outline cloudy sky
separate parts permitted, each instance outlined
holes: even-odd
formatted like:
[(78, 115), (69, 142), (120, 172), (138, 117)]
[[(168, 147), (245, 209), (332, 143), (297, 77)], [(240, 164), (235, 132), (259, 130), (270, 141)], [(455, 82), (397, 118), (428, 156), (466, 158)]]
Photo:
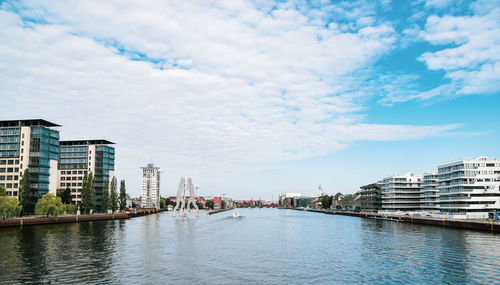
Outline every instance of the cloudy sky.
[(280, 192), (301, 192), (310, 196), (321, 183), (330, 192), (354, 193), (361, 186), (391, 174), (434, 170), (437, 164), (451, 160), (482, 155), (500, 158), (500, 1), (421, 0), (417, 1), (242, 1), (238, 0), (218, 1), (0, 1), (0, 119), (43, 118), (62, 125), (61, 139), (106, 139), (116, 142), (118, 179), (125, 179), (132, 197), (140, 194), (140, 167), (152, 161), (163, 169), (162, 195), (173, 195), (180, 176), (191, 176), (203, 195), (224, 193), (235, 198), (276, 198)]

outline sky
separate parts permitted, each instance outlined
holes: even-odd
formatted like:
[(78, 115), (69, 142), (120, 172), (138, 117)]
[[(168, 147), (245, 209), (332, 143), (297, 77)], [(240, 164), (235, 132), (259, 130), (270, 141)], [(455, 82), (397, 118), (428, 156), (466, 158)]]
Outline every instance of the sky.
[(477, 156), (500, 157), (500, 1), (421, 0), (411, 1), (249, 1), (239, 0), (217, 1), (97, 1), (0, 1), (0, 120), (41, 118), (60, 124), (61, 140), (106, 139), (116, 143), (116, 177), (126, 180), (127, 190), (133, 197), (141, 193), (141, 167), (152, 162), (162, 169), (161, 196), (174, 195), (180, 177), (192, 177), (200, 195), (224, 195), (238, 199), (276, 199), (280, 193), (293, 192), (314, 196), (320, 183), (327, 193), (354, 193), (362, 186), (393, 174), (433, 172), (440, 163)]

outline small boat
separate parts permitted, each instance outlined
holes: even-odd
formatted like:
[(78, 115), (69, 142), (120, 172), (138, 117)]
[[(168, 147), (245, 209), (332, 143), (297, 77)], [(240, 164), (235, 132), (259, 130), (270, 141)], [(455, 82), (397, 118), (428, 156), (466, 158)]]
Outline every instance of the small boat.
[(234, 219), (235, 218), (239, 218), (240, 217), (240, 213), (238, 211), (234, 211), (232, 215)]

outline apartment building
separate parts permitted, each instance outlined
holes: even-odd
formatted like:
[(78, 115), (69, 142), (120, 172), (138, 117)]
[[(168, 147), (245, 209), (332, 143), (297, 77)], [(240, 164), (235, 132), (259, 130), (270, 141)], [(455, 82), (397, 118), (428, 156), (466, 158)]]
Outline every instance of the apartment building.
[(500, 212), (500, 160), (496, 159), (489, 159), (486, 157), (480, 157), (476, 158), (461, 160), (442, 164), (438, 166), (438, 173), (439, 207), (441, 214), (447, 215), (451, 218), (487, 218), (495, 212)]
[(70, 188), (72, 200), (75, 204), (81, 202), (81, 192), (84, 175), (92, 172), (95, 179), (96, 207), (99, 211), (102, 203), (102, 191), (106, 180), (109, 181), (114, 177), (115, 155), (114, 143), (103, 139), (97, 140), (82, 140), (60, 141), (60, 148), (58, 174), (57, 184), (59, 188)]
[(19, 197), (20, 180), (26, 168), (30, 168), (30, 186), (32, 201), (33, 205), (43, 195), (49, 192), (56, 194), (57, 180), (57, 171), (59, 148), (59, 132), (56, 128), (61, 126), (41, 119), (35, 119), (31, 120), (16, 120), (0, 121), (0, 185), (6, 187), (7, 196)]
[(420, 211), (420, 193), (423, 176), (419, 176), (412, 173), (408, 173), (403, 175), (395, 175), (387, 177), (382, 180), (382, 208), (383, 212), (391, 213), (392, 212), (415, 212)]
[(421, 210), (430, 213), (434, 213), (439, 212), (438, 203), (439, 205), (438, 184), (438, 172), (427, 172), (423, 174), (423, 180), (420, 195)]
[(153, 209), (160, 209), (160, 168), (156, 167), (152, 164), (148, 164), (147, 167), (141, 167), (143, 173), (142, 178), (142, 208)]

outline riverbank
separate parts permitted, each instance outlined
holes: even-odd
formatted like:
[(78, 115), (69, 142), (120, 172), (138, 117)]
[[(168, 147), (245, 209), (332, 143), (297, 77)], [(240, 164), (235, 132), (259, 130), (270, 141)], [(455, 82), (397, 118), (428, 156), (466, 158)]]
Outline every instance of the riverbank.
[(55, 219), (51, 217), (39, 217), (41, 216), (24, 217), (8, 219), (0, 219), (0, 228), (5, 227), (25, 226), (30, 225), (39, 225), (52, 224), (71, 223), (82, 222), (97, 221), (108, 220), (123, 219), (127, 219), (158, 213), (164, 210), (145, 210), (138, 212), (131, 212), (108, 214), (77, 215), (62, 215)]
[(208, 215), (216, 214), (219, 213), (235, 209), (233, 208), (225, 208), (227, 209), (223, 209), (213, 210), (209, 212), (208, 211)]
[(484, 231), (491, 232), (496, 234), (500, 233), (500, 222), (491, 220), (460, 220), (441, 218), (436, 218), (406, 215), (404, 216), (388, 214), (383, 214), (368, 212), (357, 212), (343, 211), (320, 209), (316, 209), (312, 210), (303, 208), (279, 208), (282, 209), (286, 209), (321, 213), (325, 214), (350, 216), (371, 219), (375, 219), (386, 220), (396, 222), (401, 222), (428, 225), (463, 229)]

